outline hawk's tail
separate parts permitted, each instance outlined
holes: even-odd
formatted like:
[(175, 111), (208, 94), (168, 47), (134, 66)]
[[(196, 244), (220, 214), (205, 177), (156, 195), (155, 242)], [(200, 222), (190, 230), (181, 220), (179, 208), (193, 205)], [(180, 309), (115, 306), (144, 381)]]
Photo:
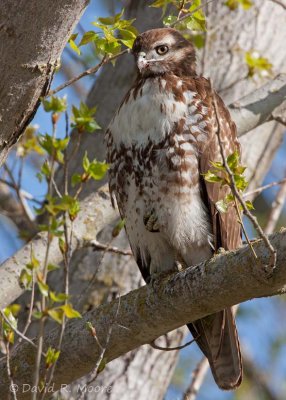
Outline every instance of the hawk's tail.
[(239, 342), (234, 317), (231, 308), (228, 308), (220, 312), (206, 317), (189, 324), (188, 327), (202, 351), (208, 359), (213, 376), (217, 384), (221, 389), (228, 390), (234, 389), (239, 386), (242, 380), (242, 363)]

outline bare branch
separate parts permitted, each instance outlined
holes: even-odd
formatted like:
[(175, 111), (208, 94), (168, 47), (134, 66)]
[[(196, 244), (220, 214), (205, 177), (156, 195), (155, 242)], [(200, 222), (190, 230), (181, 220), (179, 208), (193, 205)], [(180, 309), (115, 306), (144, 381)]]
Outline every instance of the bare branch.
[(113, 252), (111, 253), (119, 254), (127, 256), (131, 256), (133, 255), (131, 251), (132, 250), (122, 250), (116, 247), (107, 245), (102, 243), (101, 243), (95, 239), (85, 245), (87, 246), (91, 246), (96, 250), (104, 250), (108, 252)]
[(277, 107), (281, 106), (282, 103), (286, 101), (286, 74), (280, 74), (274, 79), (270, 81), (260, 88), (247, 95), (238, 101), (235, 102), (229, 106), (230, 112), (233, 119), (236, 123), (238, 131), (238, 135), (241, 136), (251, 130), (267, 121), (273, 119), (272, 114)]
[(207, 372), (208, 372), (209, 365), (208, 361), (206, 357), (203, 357), (197, 365), (192, 374), (192, 380), (190, 385), (187, 389), (184, 394), (184, 400), (195, 400), (197, 396), (197, 394), (203, 382)]
[(155, 343), (155, 340), (150, 343), (151, 347), (153, 347), (155, 349), (163, 351), (174, 351), (181, 350), (189, 346), (195, 342), (197, 338), (195, 339), (193, 339), (182, 345), (174, 347), (164, 347), (160, 346)]
[(286, 194), (286, 177), (281, 185), (276, 197), (271, 206), (270, 214), (266, 225), (264, 230), (266, 234), (269, 234), (273, 232), (276, 226), (281, 213), (284, 205)]
[(45, 97), (47, 97), (51, 96), (55, 94), (74, 83), (80, 79), (86, 76), (88, 76), (94, 74), (104, 65), (112, 61), (129, 52), (129, 49), (126, 49), (121, 52), (113, 56), (108, 57), (108, 56), (103, 57), (103, 58), (100, 63), (95, 66), (88, 69), (83, 72), (75, 77), (60, 85), (56, 88), (54, 90), (50, 90)]
[(191, 16), (198, 11), (203, 8), (208, 4), (216, 0), (210, 0), (208, 1), (194, 9), (192, 12), (188, 13), (185, 15), (181, 17), (180, 16), (180, 12), (178, 19), (168, 26), (173, 27), (174, 27), (178, 24), (182, 22)]
[[(159, 336), (188, 323), (214, 313), (226, 307), (257, 297), (276, 295), (285, 292), (286, 284), (286, 229), (269, 237), (273, 247), (278, 248), (277, 266), (271, 278), (263, 278), (263, 266), (268, 260), (269, 252), (262, 240), (256, 241), (253, 245), (261, 263), (254, 262), (249, 246), (245, 246), (238, 250), (221, 254), (199, 265), (171, 275), (167, 278), (131, 292), (121, 298), (118, 316), (118, 323), (113, 329), (109, 345), (105, 353), (106, 363), (143, 344), (149, 343)], [(98, 339), (100, 343), (104, 343), (111, 321), (115, 314), (118, 307), (118, 299), (85, 314), (83, 319), (68, 321), (54, 379), (55, 388), (59, 387), (62, 382), (69, 383), (86, 374), (92, 369), (101, 351), (99, 347), (95, 346), (94, 339), (86, 327), (86, 322), (91, 322), (95, 326)], [(17, 376), (14, 380), (16, 384), (31, 383), (34, 364), (34, 349), (30, 344), (23, 342), (11, 351), (10, 360), (12, 370), (17, 364)], [(4, 399), (7, 393), (8, 386), (5, 361), (0, 364), (0, 391)], [(47, 333), (44, 340), (46, 346), (54, 347), (58, 340), (59, 328)], [(29, 398), (30, 394), (18, 391), (19, 399)], [(76, 364), (76, 368), (69, 367)], [(45, 368), (42, 363), (41, 370)], [(220, 296), (216, 296), (219, 290)], [(129, 328), (124, 330), (122, 326)]]
[[(244, 197), (255, 195), (253, 194), (258, 195), (265, 190), (266, 190), (272, 187), (284, 184), (285, 182), (286, 184), (286, 178), (283, 179), (279, 181), (271, 182), (270, 184), (264, 185), (254, 190), (247, 192), (244, 193), (243, 196)], [(271, 232), (267, 232), (268, 234)]]

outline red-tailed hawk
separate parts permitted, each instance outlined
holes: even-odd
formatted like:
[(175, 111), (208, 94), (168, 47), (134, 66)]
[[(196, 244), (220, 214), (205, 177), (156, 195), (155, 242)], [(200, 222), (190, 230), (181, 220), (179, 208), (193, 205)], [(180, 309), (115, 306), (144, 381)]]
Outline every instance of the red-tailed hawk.
[[(195, 265), (211, 257), (219, 247), (230, 250), (238, 247), (241, 243), (241, 231), (234, 208), (221, 215), (216, 209), (216, 202), (224, 198), (227, 189), (221, 188), (219, 184), (205, 183), (203, 176), (211, 167), (210, 162), (221, 160), (217, 131), (219, 125), (226, 155), (233, 153), (239, 147), (234, 124), (225, 105), (218, 95), (213, 93), (209, 80), (196, 75), (194, 47), (175, 29), (164, 28), (150, 30), (138, 36), (134, 43), (133, 52), (138, 68), (137, 80), (124, 99), (107, 131), (106, 137), (110, 167), (110, 192), (116, 199), (121, 215), (125, 220), (125, 226), (132, 250), (142, 274), (147, 283), (153, 274), (176, 269), (179, 263), (188, 266)], [(229, 308), (188, 325), (199, 346), (208, 359), (216, 383), (223, 389), (233, 389), (241, 383), (242, 375), (241, 355), (233, 313)], [(216, 95), (216, 109), (213, 103)]]

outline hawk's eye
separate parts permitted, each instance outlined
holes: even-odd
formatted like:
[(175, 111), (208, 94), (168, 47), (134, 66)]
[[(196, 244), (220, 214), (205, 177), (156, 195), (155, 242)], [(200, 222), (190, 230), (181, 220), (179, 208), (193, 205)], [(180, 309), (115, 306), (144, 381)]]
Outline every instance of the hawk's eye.
[(159, 45), (161, 46), (157, 46), (155, 49), (157, 53), (157, 54), (162, 55), (166, 54), (169, 50), (168, 46), (166, 45)]

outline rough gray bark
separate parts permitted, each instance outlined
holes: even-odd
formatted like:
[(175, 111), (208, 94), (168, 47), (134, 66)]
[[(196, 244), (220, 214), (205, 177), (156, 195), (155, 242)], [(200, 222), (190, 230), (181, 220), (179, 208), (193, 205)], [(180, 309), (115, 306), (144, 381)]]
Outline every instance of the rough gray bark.
[(0, 48), (1, 60), (0, 103), (0, 165), (3, 163), (11, 146), (16, 142), (38, 108), (40, 96), (44, 95), (52, 78), (55, 66), (69, 37), (88, 3), (88, 0), (64, 0), (60, 1), (46, 0), (7, 0), (0, 3)]
[[(96, 329), (98, 341), (104, 346), (111, 325), (112, 333), (104, 355), (106, 363), (140, 346), (151, 342), (158, 337), (183, 325), (219, 311), (227, 307), (255, 298), (276, 295), (285, 293), (286, 287), (286, 229), (269, 237), (271, 243), (277, 251), (277, 261), (276, 268), (270, 272), (266, 267), (269, 262), (269, 251), (262, 240), (258, 240), (252, 244), (257, 256), (255, 260), (248, 244), (238, 250), (217, 255), (210, 260), (153, 282), (153, 284), (142, 287), (86, 313), (82, 319), (69, 321), (67, 325), (61, 351), (61, 356), (57, 365), (57, 373), (54, 378), (54, 389), (60, 388), (62, 383), (67, 384), (88, 373), (100, 356), (101, 350), (86, 326), (89, 321)], [(17, 370), (13, 381), (21, 388), (17, 394), (19, 400), (29, 398), (31, 393), (21, 393), (22, 384), (32, 384), (36, 349), (26, 342), (22, 342), (12, 350), (10, 359), (12, 368)], [(9, 381), (4, 360), (0, 365), (0, 393), (7, 395), (9, 391)], [(54, 348), (57, 342), (60, 328), (56, 328), (45, 335), (45, 344)], [(42, 362), (42, 375), (45, 367)]]

